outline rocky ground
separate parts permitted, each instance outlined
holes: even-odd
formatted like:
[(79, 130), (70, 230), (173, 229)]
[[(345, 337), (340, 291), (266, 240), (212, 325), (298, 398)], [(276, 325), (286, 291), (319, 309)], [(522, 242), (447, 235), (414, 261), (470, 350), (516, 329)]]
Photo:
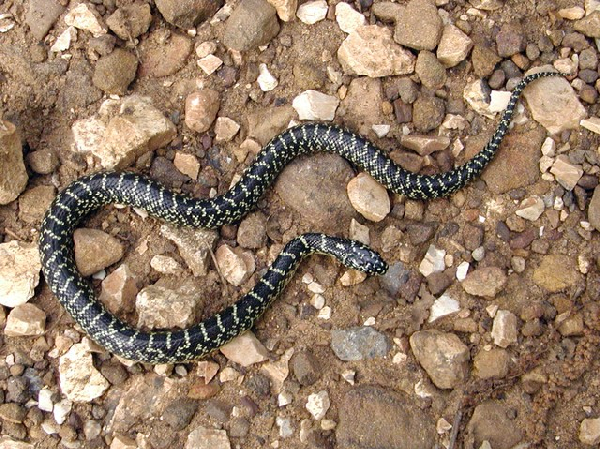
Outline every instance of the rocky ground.
[[(407, 2), (258, 0), (115, 1), (9, 0), (0, 4), (0, 319), (4, 331), (0, 341), (0, 448), (334, 448), (554, 448), (597, 447), (600, 441), (599, 351), (600, 335), (600, 239), (598, 80), (598, 40), (600, 36), (600, 1), (411, 0)], [(406, 169), (428, 174), (444, 171), (471, 158), (491, 138), (510, 91), (523, 76), (542, 67), (565, 74), (530, 84), (499, 154), (480, 179), (447, 199), (420, 202), (390, 193), (337, 155), (321, 154), (294, 160), (254, 211), (239, 223), (214, 231), (182, 229), (159, 222), (140, 210), (113, 205), (96, 213), (74, 234), (76, 261), (108, 308), (132, 325), (145, 329), (186, 327), (214, 313), (249, 289), (289, 239), (312, 230), (361, 240), (380, 252), (391, 266), (386, 276), (368, 278), (320, 255), (306, 261), (284, 293), (253, 329), (201, 362), (153, 366), (121, 360), (98, 347), (80, 332), (45, 285), (36, 248), (42, 216), (56, 193), (78, 177), (106, 169), (126, 169), (150, 175), (176, 190), (201, 198), (225, 192), (268, 140), (291, 124), (307, 120), (340, 123), (369, 138)]]

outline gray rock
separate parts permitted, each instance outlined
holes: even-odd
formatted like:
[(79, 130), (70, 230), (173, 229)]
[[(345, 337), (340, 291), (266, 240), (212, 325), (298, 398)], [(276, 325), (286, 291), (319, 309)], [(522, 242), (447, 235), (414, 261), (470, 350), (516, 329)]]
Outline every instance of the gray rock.
[(121, 6), (112, 14), (106, 20), (107, 26), (120, 38), (125, 41), (136, 38), (148, 30), (152, 19), (150, 5), (146, 3), (133, 3), (135, 4)]
[(175, 431), (183, 430), (192, 420), (197, 410), (198, 406), (197, 401), (190, 399), (181, 399), (173, 402), (166, 407), (162, 417)]
[(413, 119), (416, 129), (421, 132), (427, 132), (432, 130), (439, 126), (442, 122), (445, 114), (445, 105), (442, 99), (432, 96), (425, 96), (421, 95), (413, 104)]
[(307, 351), (295, 353), (291, 360), (291, 369), (294, 376), (302, 386), (307, 386), (314, 384), (319, 379), (319, 365), (318, 361), (314, 355)]
[(516, 422), (509, 419), (508, 414), (509, 410), (507, 406), (500, 402), (496, 401), (488, 401), (477, 406), (474, 411), (473, 415), (467, 426), (467, 441), (470, 441), (475, 447), (479, 448), (483, 442), (487, 440), (494, 449), (508, 449), (512, 448), (520, 442), (522, 438), (522, 434)]
[(396, 17), (396, 21), (394, 39), (399, 44), (418, 50), (433, 50), (437, 45), (441, 38), (443, 27), (442, 20), (438, 13), (435, 3), (431, 0), (411, 0), (401, 11)]
[(114, 94), (121, 95), (125, 94), (130, 83), (134, 80), (138, 64), (137, 59), (134, 54), (123, 49), (117, 48), (113, 52), (106, 56), (100, 58), (97, 63), (92, 80), (95, 86), (110, 94)]
[(401, 262), (396, 262), (391, 264), (390, 265), (388, 271), (382, 276), (378, 278), (381, 286), (389, 293), (392, 298), (397, 298), (403, 285), (408, 281), (410, 271), (406, 269), (404, 264)]
[(424, 86), (433, 90), (442, 88), (446, 81), (446, 73), (445, 68), (436, 57), (435, 54), (429, 51), (424, 50), (419, 52), (415, 67), (415, 71)]
[(209, 18), (216, 13), (219, 8), (223, 5), (223, 0), (158, 0), (155, 2), (158, 9), (165, 19), (169, 23), (185, 30), (192, 29), (199, 23)]
[(595, 229), (600, 231), (600, 187), (596, 186), (593, 193), (591, 201), (588, 208), (588, 220)]
[(27, 156), (27, 162), (32, 171), (39, 174), (50, 174), (58, 167), (60, 162), (56, 154), (53, 150), (47, 149), (42, 149), (30, 152)]
[(276, 9), (265, 0), (242, 0), (234, 10), (226, 23), (223, 38), (223, 43), (228, 47), (241, 51), (246, 51), (258, 46), (267, 44), (279, 31), (279, 24), (276, 15)]
[(203, 229), (181, 228), (166, 225), (162, 225), (160, 231), (163, 236), (176, 244), (182, 257), (195, 276), (201, 276), (206, 274), (208, 270), (208, 260), (211, 250), (214, 248), (218, 235), (215, 231)]
[(428, 449), (434, 446), (435, 438), (435, 421), (430, 415), (417, 405), (414, 399), (406, 394), (373, 386), (363, 386), (352, 390), (345, 395), (339, 411), (339, 424), (336, 430), (337, 444), (346, 449), (378, 449), (383, 448), (406, 449)]
[(523, 30), (517, 29), (512, 24), (505, 24), (496, 35), (496, 45), (499, 57), (508, 58), (515, 54), (525, 50), (525, 39)]
[(358, 327), (345, 330), (331, 330), (331, 348), (339, 359), (344, 360), (359, 360), (383, 357), (387, 355), (391, 347), (391, 345), (387, 337), (383, 334), (370, 327)]
[(338, 232), (340, 227), (350, 223), (350, 219), (357, 216), (346, 194), (346, 183), (355, 176), (353, 171), (345, 160), (340, 155), (320, 153), (303, 158), (298, 158), (288, 165), (279, 176), (275, 184), (275, 191), (287, 205), (297, 212), (299, 216), (313, 225), (312, 230), (316, 232)]
[(33, 0), (29, 2), (29, 8), (26, 15), (25, 20), (34, 38), (40, 41), (43, 40), (47, 33), (53, 26), (56, 21), (60, 16), (64, 12), (65, 8), (55, 0)]

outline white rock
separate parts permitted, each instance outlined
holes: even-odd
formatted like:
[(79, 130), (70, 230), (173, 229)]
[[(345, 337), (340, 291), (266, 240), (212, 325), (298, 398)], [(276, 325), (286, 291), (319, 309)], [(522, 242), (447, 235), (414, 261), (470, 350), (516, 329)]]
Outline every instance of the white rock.
[(411, 52), (394, 42), (390, 29), (373, 25), (368, 25), (356, 29), (348, 35), (337, 51), (338, 59), (346, 74), (366, 75), (370, 77), (380, 77), (394, 75), (406, 75), (414, 72), (416, 58)]
[(266, 362), (261, 368), (260, 372), (268, 376), (271, 382), (271, 392), (274, 394), (278, 394), (282, 391), (284, 383), (289, 374), (289, 361), (294, 353), (294, 348), (289, 348), (279, 360)]
[(158, 284), (146, 286), (137, 294), (135, 302), (135, 308), (138, 314), (138, 327), (144, 327), (165, 329), (180, 328), (186, 328), (193, 324), (196, 320), (196, 312), (197, 300), (201, 293), (193, 282), (189, 280), (180, 285), (176, 288), (171, 288)]
[(242, 251), (239, 247), (233, 248), (226, 244), (219, 246), (215, 254), (217, 264), (224, 278), (231, 284), (237, 286), (242, 284), (254, 273), (255, 267), (255, 262), (252, 253), (248, 251)]
[(60, 358), (59, 371), (61, 392), (70, 400), (76, 402), (84, 402), (89, 403), (94, 399), (101, 396), (107, 390), (110, 385), (108, 381), (98, 372), (94, 366), (91, 354), (87, 345), (82, 343), (73, 345), (67, 353)]
[(372, 128), (376, 135), (380, 138), (384, 137), (389, 134), (391, 127), (390, 125), (386, 124), (375, 124), (377, 125), (372, 125)]
[(260, 342), (251, 331), (246, 331), (232, 340), (228, 343), (220, 347), (220, 351), (228, 359), (245, 367), (268, 359), (268, 351)]
[(318, 310), (322, 309), (325, 305), (325, 298), (320, 294), (314, 294), (311, 300), (311, 303), (316, 310)]
[(84, 424), (83, 429), (85, 437), (88, 441), (92, 440), (100, 436), (102, 430), (102, 426), (99, 421), (93, 420), (87, 420)]
[(55, 42), (50, 48), (51, 51), (56, 53), (68, 50), (70, 48), (71, 42), (75, 42), (77, 39), (77, 32), (75, 27), (70, 26), (62, 32)]
[(560, 9), (557, 13), (559, 17), (569, 20), (577, 20), (583, 18), (585, 14), (584, 8), (577, 6), (572, 7)]
[(186, 441), (185, 449), (231, 449), (231, 447), (226, 431), (200, 426), (198, 426), (195, 430), (190, 433)]
[(39, 282), (39, 273), (41, 269), (41, 264), (39, 254), (39, 250), (36, 243), (30, 243), (15, 241), (11, 241), (6, 243), (0, 243), (0, 304), (9, 307), (15, 307), (26, 303), (34, 294), (34, 290)]
[(432, 306), (430, 311), (430, 315), (428, 321), (429, 323), (433, 322), (439, 318), (455, 313), (460, 311), (460, 303), (456, 300), (452, 298), (446, 293), (445, 293), (437, 299)]
[(535, 221), (540, 217), (543, 212), (545, 207), (543, 199), (536, 195), (534, 195), (523, 200), (520, 205), (515, 214), (530, 221)]
[(554, 175), (556, 180), (567, 190), (572, 190), (583, 175), (583, 168), (580, 166), (571, 164), (567, 155), (562, 154), (557, 157), (550, 171)]
[(600, 418), (593, 419), (584, 419), (581, 423), (579, 433), (579, 440), (584, 444), (592, 446), (597, 446), (600, 442)]
[(554, 162), (554, 158), (552, 157), (542, 155), (540, 158), (539, 167), (540, 165), (540, 171), (541, 173), (545, 173), (553, 166)]
[(419, 269), (422, 275), (426, 277), (435, 272), (443, 271), (446, 268), (444, 258), (446, 254), (446, 251), (442, 249), (437, 249), (432, 243), (429, 247), (427, 252), (420, 264)]
[(362, 26), (366, 25), (367, 23), (365, 16), (360, 13), (353, 8), (348, 3), (342, 2), (337, 4), (335, 10), (336, 20), (341, 30), (347, 33), (349, 33)]
[(321, 319), (327, 320), (331, 318), (331, 314), (332, 312), (331, 307), (327, 306), (325, 306), (321, 309), (320, 309), (317, 315), (318, 318)]
[(178, 248), (181, 256), (195, 276), (207, 275), (210, 253), (216, 242), (218, 235), (214, 230), (184, 228), (167, 225), (161, 225), (160, 232), (162, 236), (174, 242)]
[(491, 334), (495, 344), (500, 347), (505, 348), (512, 344), (516, 344), (518, 340), (517, 317), (509, 311), (505, 310), (498, 310), (495, 315)]
[(502, 112), (508, 105), (510, 100), (511, 92), (507, 91), (502, 91), (492, 90), (491, 95), (491, 100), (488, 109), (491, 113), (495, 113)]
[(307, 90), (295, 97), (292, 104), (294, 108), (297, 112), (300, 120), (315, 120), (330, 121), (334, 119), (336, 110), (339, 104), (339, 100), (337, 97), (324, 94), (318, 91), (312, 90)]
[(577, 58), (573, 57), (569, 58), (558, 59), (553, 62), (553, 65), (556, 70), (562, 74), (569, 76), (576, 75), (578, 70), (578, 62)]
[(53, 415), (55, 420), (57, 424), (62, 425), (66, 420), (72, 409), (72, 402), (66, 399), (65, 399), (55, 404), (53, 411)]
[(223, 63), (221, 59), (211, 54), (210, 54), (198, 60), (197, 63), (198, 67), (202, 69), (206, 75), (210, 75), (220, 68)]
[(330, 406), (330, 401), (329, 396), (327, 391), (323, 390), (309, 395), (307, 401), (306, 408), (311, 414), (314, 420), (320, 420), (324, 418)]
[(173, 258), (169, 256), (163, 255), (156, 255), (151, 258), (150, 262), (150, 266), (155, 270), (161, 273), (166, 274), (172, 274), (176, 273), (181, 270), (180, 264)]
[(462, 31), (457, 27), (451, 24), (447, 24), (444, 28), (440, 41), (438, 45), (436, 55), (438, 60), (446, 67), (453, 67), (465, 60), (469, 52), (473, 46), (473, 41)]
[[(551, 137), (547, 137), (544, 141), (541, 147), (541, 151), (543, 156), (554, 157), (555, 155), (556, 142)], [(599, 126), (600, 124), (600, 119), (599, 121)]]
[(470, 264), (468, 262), (464, 261), (458, 265), (456, 272), (456, 277), (459, 282), (461, 282), (465, 280)]
[(123, 435), (115, 435), (110, 445), (110, 449), (137, 449), (138, 447), (135, 440), (127, 436)]
[(597, 134), (600, 134), (600, 118), (596, 117), (590, 117), (592, 118), (582, 120), (580, 121), (580, 125), (586, 129)]
[(463, 94), (465, 100), (476, 112), (489, 118), (494, 118), (495, 114), (489, 110), (487, 87), (480, 78), (474, 81), (466, 84)]
[(287, 406), (293, 402), (293, 395), (291, 392), (285, 391), (278, 395), (278, 406), (281, 407)]
[(265, 91), (270, 91), (274, 89), (278, 86), (278, 80), (270, 73), (266, 64), (262, 63), (259, 66), (259, 74), (257, 78), (257, 81), (261, 90), (267, 92)]
[(43, 411), (48, 412), (52, 412), (54, 405), (52, 399), (54, 393), (50, 390), (44, 388), (38, 392), (38, 408)]
[(217, 45), (216, 42), (212, 41), (206, 41), (196, 46), (195, 51), (197, 57), (201, 59), (204, 58), (209, 55), (214, 53), (217, 49)]
[(294, 430), (291, 424), (291, 420), (288, 418), (281, 417), (277, 417), (276, 420), (276, 424), (279, 428), (279, 436), (283, 438), (287, 438), (293, 435), (294, 431)]
[(367, 173), (362, 172), (347, 183), (347, 193), (351, 204), (362, 216), (369, 220), (376, 222), (382, 221), (389, 213), (391, 209), (391, 202), (387, 190)]
[(361, 271), (352, 269), (347, 269), (344, 273), (340, 278), (340, 282), (343, 286), (347, 286), (356, 285), (361, 283), (367, 278), (367, 274)]
[(304, 23), (310, 25), (322, 20), (326, 17), (328, 10), (328, 6), (326, 0), (313, 0), (315, 1), (310, 1), (303, 4), (298, 8), (297, 15), (300, 20)]
[(95, 37), (99, 37), (107, 33), (108, 29), (99, 13), (90, 5), (83, 3), (79, 3), (65, 15), (64, 20), (66, 24), (82, 30), (89, 31)]
[(214, 129), (215, 133), (215, 141), (219, 143), (222, 142), (227, 142), (233, 139), (240, 129), (240, 125), (235, 121), (227, 117), (218, 117), (216, 120)]
[(4, 334), (9, 337), (30, 336), (43, 335), (45, 331), (45, 322), (46, 316), (44, 312), (36, 306), (32, 304), (27, 303), (15, 307), (9, 314), (6, 320), (6, 325), (4, 329)]
[(103, 120), (93, 118), (76, 120), (71, 127), (74, 138), (75, 148), (81, 152), (97, 152), (103, 143), (104, 135), (106, 129), (106, 125)]

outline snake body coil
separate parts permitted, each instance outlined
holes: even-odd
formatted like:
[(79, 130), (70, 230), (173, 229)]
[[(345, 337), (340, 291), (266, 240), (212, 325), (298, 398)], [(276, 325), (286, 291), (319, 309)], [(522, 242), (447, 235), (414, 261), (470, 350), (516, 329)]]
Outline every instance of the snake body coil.
[(252, 165), (247, 168), (239, 182), (223, 195), (210, 199), (197, 199), (169, 191), (160, 184), (145, 177), (129, 173), (98, 173), (76, 180), (56, 197), (46, 215), (41, 228), (40, 249), (44, 274), (51, 289), (65, 308), (90, 337), (110, 351), (128, 359), (157, 363), (173, 362), (200, 358), (250, 327), (282, 290), (304, 256), (316, 252), (333, 255), (347, 265), (371, 274), (383, 273), (388, 268), (378, 255), (360, 243), (318, 234), (306, 234), (290, 242), (254, 288), (231, 306), (191, 328), (175, 331), (142, 332), (131, 327), (108, 312), (95, 297), (92, 287), (77, 271), (74, 260), (72, 234), (78, 223), (90, 212), (110, 203), (119, 203), (145, 209), (152, 215), (176, 225), (211, 228), (236, 222), (252, 209), (282, 169), (298, 155), (319, 151), (336, 152), (365, 171), (391, 191), (417, 199), (427, 199), (451, 194), (479, 175), (492, 159), (508, 129), (517, 100), (527, 84), (540, 77), (558, 75), (549, 71), (526, 76), (513, 90), (509, 103), (492, 138), (478, 154), (464, 164), (448, 172), (429, 176), (411, 173), (394, 163), (380, 150), (363, 137), (333, 125), (307, 124), (291, 128), (274, 138), (260, 152)]

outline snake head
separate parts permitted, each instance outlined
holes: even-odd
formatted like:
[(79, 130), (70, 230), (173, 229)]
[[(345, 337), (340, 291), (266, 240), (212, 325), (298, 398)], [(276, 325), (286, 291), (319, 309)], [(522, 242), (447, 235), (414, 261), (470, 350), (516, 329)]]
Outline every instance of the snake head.
[(365, 272), (369, 275), (381, 275), (386, 273), (388, 269), (388, 265), (379, 254), (367, 246), (358, 241), (348, 240), (349, 244), (346, 256), (342, 262), (350, 268)]

